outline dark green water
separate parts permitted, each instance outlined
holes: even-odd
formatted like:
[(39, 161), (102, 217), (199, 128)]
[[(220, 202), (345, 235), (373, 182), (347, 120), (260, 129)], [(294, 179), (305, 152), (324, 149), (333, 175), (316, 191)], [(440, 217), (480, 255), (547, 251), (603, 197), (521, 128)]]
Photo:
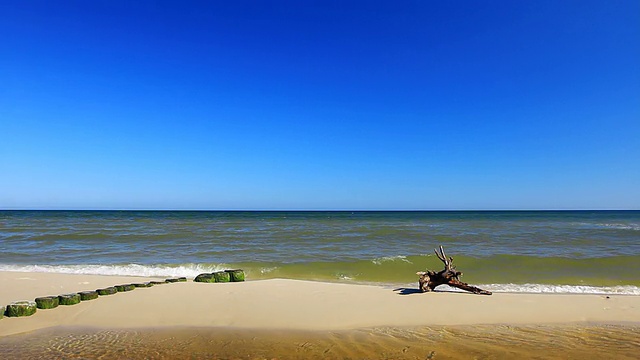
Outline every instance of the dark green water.
[(440, 269), (442, 265), (432, 251), (441, 244), (464, 273), (463, 281), (485, 285), (495, 291), (617, 293), (640, 294), (640, 211), (505, 211), (417, 212), (185, 212), (163, 211), (0, 211), (0, 271), (38, 271), (113, 275), (190, 276), (225, 268), (244, 267), (249, 280), (278, 277), (302, 279), (402, 284), (415, 283), (415, 272), (426, 269)]

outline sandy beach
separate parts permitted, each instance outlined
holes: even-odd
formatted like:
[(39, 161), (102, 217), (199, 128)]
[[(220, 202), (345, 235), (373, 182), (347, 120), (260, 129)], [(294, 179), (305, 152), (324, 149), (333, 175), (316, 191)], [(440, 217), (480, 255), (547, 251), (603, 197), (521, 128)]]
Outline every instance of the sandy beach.
[[(87, 326), (116, 328), (183, 326), (227, 327), (261, 329), (328, 330), (353, 329), (380, 326), (469, 325), (491, 324), (640, 323), (640, 296), (625, 296), (497, 293), (491, 296), (443, 292), (419, 293), (413, 288), (400, 288), (278, 279), (216, 284), (188, 282), (168, 284), (107, 296), (73, 306), (63, 306), (49, 310), (40, 310), (29, 318), (4, 318), (0, 323), (0, 337), (55, 326)], [(37, 273), (2, 272), (0, 276), (0, 303), (5, 304), (20, 300), (32, 300), (36, 297), (95, 289), (103, 287), (158, 279), (149, 278)]]
[[(585, 326), (606, 324), (637, 329), (640, 319), (640, 296), (624, 296), (497, 293), (491, 296), (444, 292), (420, 293), (414, 288), (403, 288), (277, 279), (217, 284), (186, 282), (161, 285), (99, 298), (72, 306), (60, 306), (56, 309), (40, 310), (29, 318), (4, 318), (0, 320), (0, 336), (4, 337), (55, 328), (78, 329), (118, 329), (122, 330), (196, 328), (261, 331), (307, 331), (324, 332), (379, 328), (400, 329), (423, 327), (462, 326), (522, 326)], [(38, 296), (54, 295), (93, 289), (120, 284), (157, 280), (152, 278), (7, 272), (1, 272), (0, 277), (0, 303), (5, 304), (20, 300), (31, 300)]]

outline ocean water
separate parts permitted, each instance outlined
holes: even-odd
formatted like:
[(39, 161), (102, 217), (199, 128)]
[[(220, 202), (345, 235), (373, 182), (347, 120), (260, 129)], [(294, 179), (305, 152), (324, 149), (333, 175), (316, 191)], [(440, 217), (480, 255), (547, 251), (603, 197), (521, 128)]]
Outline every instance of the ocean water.
[(463, 281), (495, 291), (530, 292), (640, 294), (640, 211), (502, 211), (400, 212), (289, 212), (85, 211), (0, 211), (0, 271), (29, 271), (113, 275), (172, 276), (194, 277), (200, 273), (232, 268), (244, 268), (248, 279), (284, 278), (407, 286), (417, 286), (416, 271), (442, 269), (443, 265), (432, 252), (441, 244), (463, 274)]

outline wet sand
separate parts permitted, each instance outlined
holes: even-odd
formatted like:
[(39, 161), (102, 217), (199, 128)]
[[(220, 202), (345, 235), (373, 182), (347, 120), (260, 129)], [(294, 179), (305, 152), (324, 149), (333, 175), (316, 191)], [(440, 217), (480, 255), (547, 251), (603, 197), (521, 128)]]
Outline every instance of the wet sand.
[(400, 328), (381, 327), (368, 329), (333, 331), (256, 330), (225, 328), (162, 328), (126, 330), (119, 329), (111, 330), (87, 328), (51, 328), (30, 333), (0, 338), (0, 351), (4, 360), (23, 359), (215, 359), (588, 359), (638, 359), (640, 355), (640, 327), (609, 325), (531, 325), (525, 326), (479, 325), (475, 326), (447, 326)]

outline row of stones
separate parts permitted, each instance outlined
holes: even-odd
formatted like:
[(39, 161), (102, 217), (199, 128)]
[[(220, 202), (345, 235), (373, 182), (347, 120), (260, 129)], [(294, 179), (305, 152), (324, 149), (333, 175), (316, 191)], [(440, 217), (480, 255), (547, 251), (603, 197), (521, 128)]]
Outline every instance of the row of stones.
[(226, 270), (212, 273), (202, 273), (195, 277), (194, 282), (216, 283), (235, 282), (241, 282), (245, 280), (244, 270)]
[(20, 301), (14, 302), (4, 307), (0, 307), (0, 319), (5, 315), (8, 317), (14, 317), (31, 316), (39, 309), (50, 309), (58, 307), (60, 305), (74, 305), (84, 301), (96, 299), (100, 296), (112, 295), (118, 292), (125, 292), (133, 290), (136, 288), (144, 288), (163, 284), (187, 281), (186, 277), (180, 277), (178, 278), (171, 278), (164, 281), (153, 281), (142, 283), (120, 285), (94, 290), (96, 291), (85, 291), (76, 293), (64, 294), (57, 296), (47, 296), (35, 298), (35, 301)]

